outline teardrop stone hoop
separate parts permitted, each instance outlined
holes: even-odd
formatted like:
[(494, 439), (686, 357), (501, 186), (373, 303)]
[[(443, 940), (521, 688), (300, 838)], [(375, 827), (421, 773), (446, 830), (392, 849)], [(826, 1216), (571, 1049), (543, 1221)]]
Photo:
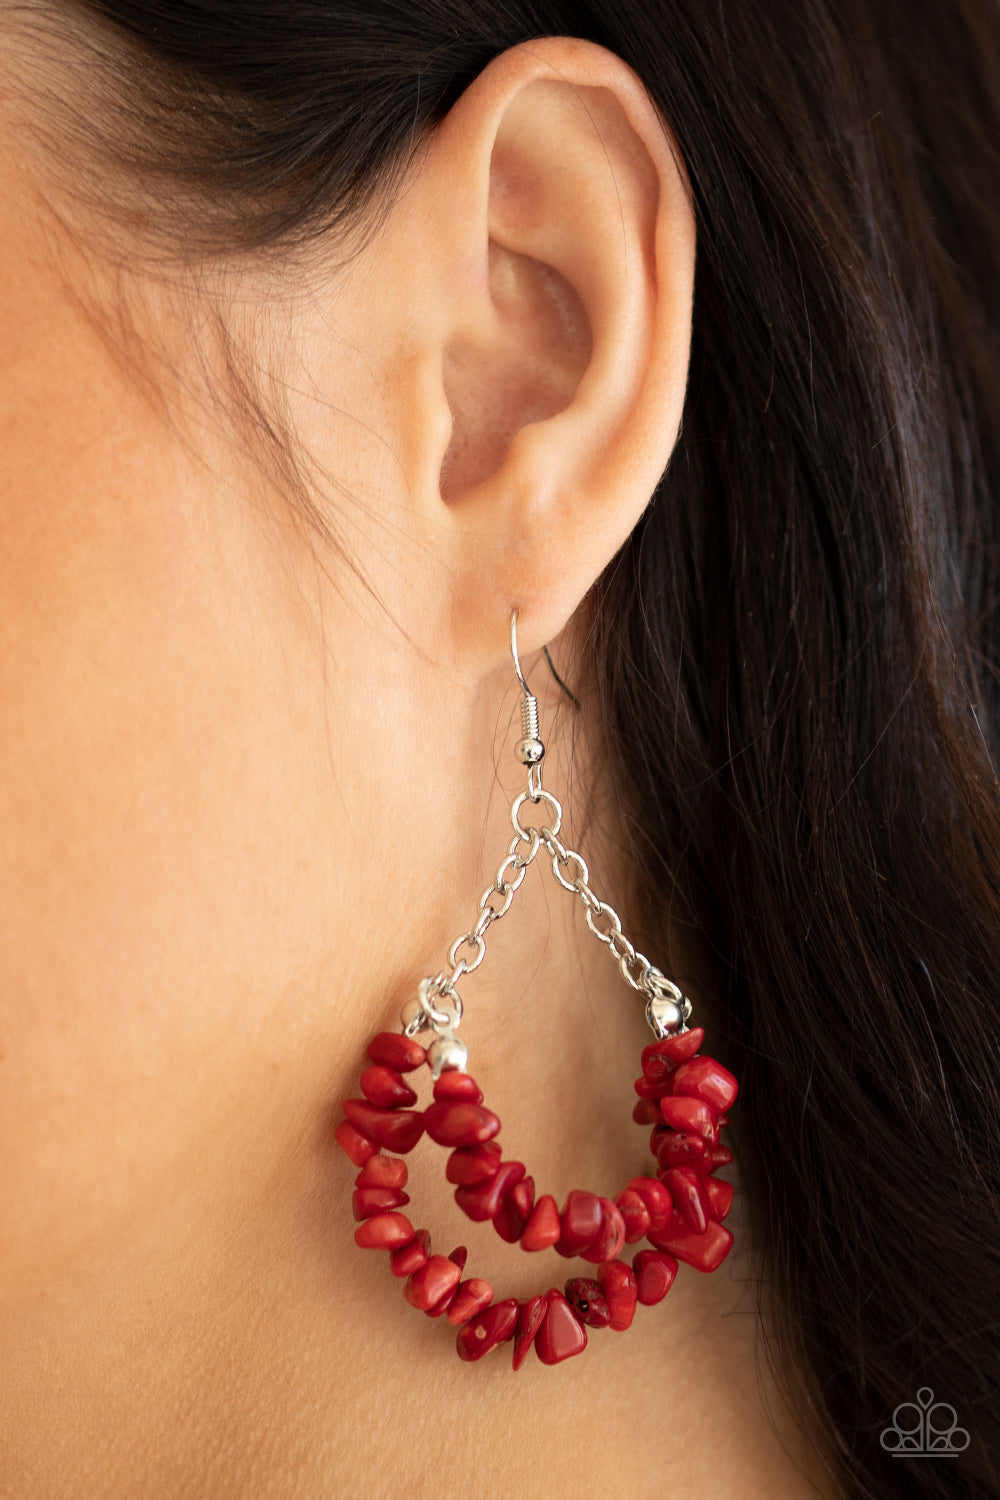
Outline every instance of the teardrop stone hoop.
[[(518, 658), (515, 609), (510, 622), (511, 652), (523, 694), (520, 757), (529, 783), (510, 808), (514, 836), (492, 885), (481, 895), (476, 923), (451, 946), (448, 969), (422, 981), (416, 998), (404, 1009), (401, 1033), (381, 1032), (367, 1045), (370, 1064), (359, 1078), (362, 1097), (346, 1100), (336, 1139), (358, 1169), (352, 1203), (358, 1246), (384, 1251), (408, 1303), (432, 1317), (444, 1316), (457, 1329), (458, 1356), (474, 1363), (503, 1343), (513, 1342), (513, 1369), (519, 1369), (532, 1348), (544, 1364), (555, 1365), (585, 1349), (589, 1329), (626, 1330), (639, 1304), (654, 1305), (666, 1297), (682, 1261), (705, 1273), (715, 1269), (730, 1251), (733, 1236), (723, 1223), (732, 1205), (733, 1186), (713, 1174), (734, 1158), (719, 1138), (739, 1089), (734, 1076), (700, 1049), (704, 1030), (687, 1026), (692, 1004), (627, 940), (615, 909), (593, 895), (586, 861), (559, 841), (563, 809), (542, 784), (537, 702), (528, 689)], [(589, 928), (614, 956), (627, 983), (644, 997), (654, 1040), (643, 1049), (632, 1118), (651, 1129), (652, 1173), (631, 1179), (614, 1200), (586, 1191), (571, 1191), (561, 1211), (550, 1194), (539, 1195), (522, 1162), (504, 1159), (498, 1137), (502, 1124), (467, 1071), (468, 1051), (456, 1034), (464, 1011), (455, 985), (482, 964), (489, 925), (505, 915), (528, 870), (544, 847), (559, 885), (582, 900)], [(491, 1221), (500, 1237), (530, 1253), (552, 1247), (558, 1254), (590, 1263), (595, 1271), (525, 1299), (495, 1299), (491, 1284), (465, 1275), (468, 1251), (462, 1246), (446, 1256), (432, 1253), (429, 1231), (415, 1228), (402, 1209), (408, 1204), (406, 1155), (425, 1134), (449, 1151), (445, 1173), (459, 1205), (473, 1222)], [(407, 1077), (426, 1064), (433, 1078), (432, 1101), (422, 1109)], [(548, 821), (540, 827), (521, 825), (525, 803), (547, 810)], [(630, 1263), (622, 1259), (624, 1248), (645, 1241)]]

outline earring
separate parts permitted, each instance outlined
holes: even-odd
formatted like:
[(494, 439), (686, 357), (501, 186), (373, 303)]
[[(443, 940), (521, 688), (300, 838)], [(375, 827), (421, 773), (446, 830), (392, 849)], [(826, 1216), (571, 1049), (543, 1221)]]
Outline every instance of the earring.
[[(352, 1201), (358, 1246), (387, 1252), (391, 1274), (403, 1280), (404, 1300), (433, 1318), (444, 1315), (457, 1328), (458, 1355), (476, 1362), (500, 1344), (513, 1341), (513, 1369), (520, 1369), (532, 1346), (542, 1363), (554, 1365), (585, 1350), (589, 1329), (627, 1330), (639, 1305), (655, 1305), (667, 1295), (682, 1261), (705, 1273), (717, 1268), (731, 1248), (733, 1236), (722, 1222), (730, 1211), (734, 1187), (712, 1174), (734, 1158), (718, 1137), (739, 1089), (735, 1077), (716, 1060), (700, 1052), (704, 1029), (687, 1027), (692, 1004), (625, 936), (616, 910), (593, 894), (587, 862), (559, 841), (563, 808), (542, 783), (538, 706), (520, 669), (514, 609), (509, 626), (514, 670), (522, 690), (522, 738), (516, 751), (527, 772), (527, 788), (514, 799), (510, 813), (514, 835), (492, 884), (480, 897), (475, 925), (451, 945), (447, 968), (420, 983), (417, 997), (404, 1008), (400, 1033), (383, 1032), (372, 1038), (360, 1084), (363, 1097), (346, 1100), (336, 1139), (359, 1170)], [(588, 929), (609, 949), (628, 985), (643, 997), (654, 1040), (643, 1049), (633, 1119), (651, 1127), (650, 1147), (656, 1162), (654, 1175), (632, 1178), (614, 1200), (586, 1191), (571, 1191), (561, 1212), (551, 1195), (538, 1196), (522, 1162), (504, 1160), (498, 1138), (501, 1124), (467, 1070), (468, 1050), (457, 1034), (464, 1008), (455, 985), (483, 963), (488, 928), (506, 914), (530, 867), (543, 851), (560, 886), (583, 902)], [(551, 1247), (565, 1257), (578, 1257), (598, 1268), (595, 1277), (581, 1276), (524, 1300), (495, 1300), (492, 1285), (477, 1277), (465, 1278), (467, 1249), (433, 1255), (428, 1230), (415, 1230), (406, 1214), (407, 1154), (424, 1133), (449, 1151), (445, 1173), (459, 1205), (473, 1222), (491, 1221), (500, 1237), (530, 1253)], [(407, 1077), (426, 1064), (431, 1070), (433, 1102), (421, 1110)], [(539, 828), (520, 822), (526, 803), (542, 809), (549, 819)], [(621, 1252), (644, 1238), (648, 1245), (626, 1263)]]

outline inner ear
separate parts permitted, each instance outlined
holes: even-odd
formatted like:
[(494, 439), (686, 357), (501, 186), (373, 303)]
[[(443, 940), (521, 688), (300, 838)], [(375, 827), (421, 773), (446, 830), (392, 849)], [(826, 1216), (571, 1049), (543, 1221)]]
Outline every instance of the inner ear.
[(489, 305), (480, 330), (455, 334), (444, 351), (443, 385), (452, 415), (452, 432), (440, 471), (440, 495), (447, 502), (457, 498), (498, 471), (516, 434), (525, 426), (551, 417), (569, 406), (592, 355), (593, 336), (583, 302), (566, 278), (551, 266), (490, 239), (488, 250)]

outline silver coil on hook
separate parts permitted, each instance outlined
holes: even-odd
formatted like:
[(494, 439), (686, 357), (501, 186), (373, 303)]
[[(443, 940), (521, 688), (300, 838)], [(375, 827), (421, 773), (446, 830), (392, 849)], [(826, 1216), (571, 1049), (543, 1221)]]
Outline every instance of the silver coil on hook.
[(517, 754), (522, 763), (529, 767), (539, 766), (544, 754), (544, 746), (539, 737), (539, 719), (537, 699), (530, 691), (521, 667), (518, 653), (516, 625), (518, 612), (516, 608), (512, 611), (510, 623), (510, 644), (515, 672), (523, 691), (523, 697), (521, 710), (522, 738), (517, 747)]

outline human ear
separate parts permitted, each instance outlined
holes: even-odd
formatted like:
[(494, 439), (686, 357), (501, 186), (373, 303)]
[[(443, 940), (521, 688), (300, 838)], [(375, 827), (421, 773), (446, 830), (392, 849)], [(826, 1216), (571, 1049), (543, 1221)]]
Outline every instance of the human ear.
[(668, 461), (679, 428), (688, 366), (695, 251), (694, 215), (677, 147), (634, 73), (617, 56), (591, 43), (550, 37), (519, 46), (496, 58), (468, 88), (424, 145), (403, 196), (418, 260), (406, 287), (414, 311), (407, 323), (407, 422), (415, 441), (406, 454), (410, 495), (427, 524), (425, 535), (450, 579), (453, 647), (475, 653), (503, 643), (511, 607), (519, 607), (519, 635), (529, 651), (557, 634), (639, 519)]

